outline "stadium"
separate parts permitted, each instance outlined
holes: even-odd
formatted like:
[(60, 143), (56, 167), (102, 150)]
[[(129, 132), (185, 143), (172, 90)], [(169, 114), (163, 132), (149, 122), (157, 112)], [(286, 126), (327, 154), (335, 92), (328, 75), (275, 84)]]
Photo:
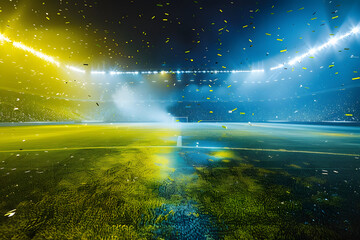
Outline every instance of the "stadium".
[(3, 0), (0, 7), (0, 239), (197, 239), (201, 240), (234, 239), (360, 239), (360, 233), (360, 17), (360, 2), (355, 0), (309, 1), (262, 0), (254, 1), (236, 0), (217, 1), (213, 0), (155, 1), (131, 0), (124, 1), (70, 0)]

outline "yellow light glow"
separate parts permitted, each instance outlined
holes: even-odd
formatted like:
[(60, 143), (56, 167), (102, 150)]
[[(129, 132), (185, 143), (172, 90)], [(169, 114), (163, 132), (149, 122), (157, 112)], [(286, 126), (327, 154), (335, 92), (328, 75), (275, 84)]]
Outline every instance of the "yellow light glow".
[(12, 42), (11, 41), (11, 40), (3, 35), (3, 34), (0, 33), (0, 41)]
[(0, 32), (0, 41), (2, 41), (11, 42), (14, 47), (21, 49), (25, 51), (29, 52), (35, 56), (53, 64), (57, 65), (59, 68), (60, 64), (60, 63), (54, 59), (54, 58), (43, 53), (35, 50), (35, 49), (28, 47), (23, 44), (19, 42), (12, 41), (8, 38), (2, 34)]
[(13, 42), (13, 46), (23, 50), (31, 53), (37, 57), (38, 57), (46, 61), (57, 65), (58, 67), (61, 64), (52, 57), (42, 53), (24, 45), (21, 43), (17, 42)]

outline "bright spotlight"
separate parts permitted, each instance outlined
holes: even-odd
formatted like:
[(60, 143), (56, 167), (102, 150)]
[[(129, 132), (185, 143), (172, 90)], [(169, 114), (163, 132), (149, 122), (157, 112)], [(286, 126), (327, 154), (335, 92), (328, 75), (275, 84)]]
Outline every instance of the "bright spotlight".
[(313, 48), (311, 49), (310, 49), (308, 53), (311, 55), (314, 55), (317, 51), (317, 49)]
[(28, 47), (21, 43), (17, 42), (13, 42), (13, 46), (15, 47), (23, 50), (29, 52), (35, 56), (40, 58), (46, 61), (58, 65), (56, 66), (60, 66), (60, 63), (53, 59), (55, 58), (52, 57), (44, 54), (44, 53), (37, 51), (32, 48)]
[(336, 45), (338, 42), (338, 38), (334, 38), (336, 37), (332, 38), (329, 40), (329, 44), (332, 45)]
[(2, 34), (0, 32), (0, 41), (12, 42), (11, 41), (11, 40)]
[(76, 67), (67, 65), (66, 68), (67, 68), (73, 71), (81, 73), (85, 73), (87, 71), (77, 68)]
[(122, 74), (122, 72), (112, 71), (111, 70), (110, 75), (118, 75)]
[(351, 32), (351, 33), (356, 34), (360, 32), (360, 27), (358, 26), (357, 26), (353, 28)]
[(106, 73), (103, 71), (91, 71), (91, 74), (102, 74), (102, 75)]
[[(249, 71), (250, 72), (255, 73), (261, 72), (264, 72), (264, 69), (255, 69), (257, 70), (253, 70)], [(248, 71), (242, 71), (244, 72), (248, 72)]]
[(297, 57), (287, 63), (291, 66), (292, 66), (296, 64), (296, 63), (301, 61), (301, 58), (299, 57)]
[(270, 69), (270, 70), (274, 70), (279, 69), (285, 66), (283, 65), (285, 64), (281, 64), (277, 66)]
[[(350, 31), (342, 35), (337, 36), (329, 39), (328, 42), (325, 43), (316, 48), (314, 48), (310, 49), (307, 53), (301, 55), (296, 58), (295, 58), (287, 63), (288, 65), (292, 66), (309, 56), (310, 56), (318, 52), (335, 45), (339, 43), (339, 41), (344, 39), (354, 34), (360, 33), (360, 26), (356, 26)], [(271, 68), (271, 70), (275, 70), (284, 67), (284, 64)]]

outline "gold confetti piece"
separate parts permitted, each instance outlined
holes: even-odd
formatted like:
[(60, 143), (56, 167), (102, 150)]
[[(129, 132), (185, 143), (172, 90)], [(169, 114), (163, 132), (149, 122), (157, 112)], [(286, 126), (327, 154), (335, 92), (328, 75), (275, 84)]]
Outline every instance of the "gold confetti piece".
[(225, 69), (227, 67), (223, 66), (221, 67)]
[(50, 18), (48, 17), (45, 18), (48, 20), (50, 20)]
[(209, 111), (209, 113), (213, 113), (213, 111)]
[(240, 115), (245, 115), (245, 112), (240, 112)]
[(221, 12), (223, 12), (223, 10), (221, 9), (218, 10)]
[(338, 73), (339, 72), (334, 73), (337, 75)]
[(353, 114), (345, 114), (345, 116), (353, 116)]
[(5, 216), (11, 217), (15, 214), (16, 210), (17, 209), (12, 209), (14, 210), (11, 210), (4, 215)]
[(198, 123), (202, 122), (204, 120), (199, 120)]
[(302, 67), (302, 69), (306, 70), (307, 68), (306, 67)]
[(219, 56), (223, 56), (221, 54), (217, 54)]
[(303, 10), (305, 8), (303, 7), (301, 8), (297, 9), (299, 10)]
[(155, 19), (156, 16), (154, 16), (150, 19)]
[(226, 88), (229, 88), (233, 85), (230, 85)]
[(312, 20), (316, 20), (318, 18), (316, 17), (312, 18), (310, 19)]
[(355, 77), (357, 78), (352, 78), (352, 80), (359, 80), (360, 78), (360, 77)]
[(289, 13), (293, 11), (294, 10), (288, 10), (287, 12)]
[(244, 25), (243, 28), (249, 27), (248, 26), (248, 25)]
[(222, 126), (222, 128), (227, 129), (227, 127), (226, 126)]
[(277, 39), (277, 41), (283, 41), (283, 39)]
[(333, 68), (335, 66), (333, 65), (329, 65), (329, 68)]
[(286, 52), (288, 50), (286, 49), (282, 50), (279, 52)]
[(237, 110), (237, 108), (236, 108), (230, 111), (232, 111), (233, 112)]
[(334, 19), (338, 18), (338, 16), (334, 16), (334, 17), (331, 18)]
[(250, 40), (249, 38), (249, 42), (252, 42), (251, 38)]
[(210, 97), (205, 98), (208, 100), (210, 100)]
[(264, 33), (268, 36), (271, 36), (271, 34), (269, 33)]
[(224, 20), (225, 23), (227, 23), (227, 20)]
[(190, 53), (190, 51), (185, 51), (185, 53)]

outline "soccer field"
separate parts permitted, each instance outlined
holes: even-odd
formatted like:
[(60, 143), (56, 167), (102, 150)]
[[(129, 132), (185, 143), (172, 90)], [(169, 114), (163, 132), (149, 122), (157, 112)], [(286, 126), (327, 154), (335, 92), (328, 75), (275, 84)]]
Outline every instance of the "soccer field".
[(31, 239), (179, 239), (260, 239), (265, 238), (288, 239), (327, 239), (354, 238), (359, 234), (360, 192), (359, 161), (360, 129), (344, 127), (268, 124), (203, 123), (199, 124), (181, 123), (168, 125), (156, 124), (88, 124), (9, 126), (0, 127), (0, 211), (3, 215), (0, 219), (0, 239)]

